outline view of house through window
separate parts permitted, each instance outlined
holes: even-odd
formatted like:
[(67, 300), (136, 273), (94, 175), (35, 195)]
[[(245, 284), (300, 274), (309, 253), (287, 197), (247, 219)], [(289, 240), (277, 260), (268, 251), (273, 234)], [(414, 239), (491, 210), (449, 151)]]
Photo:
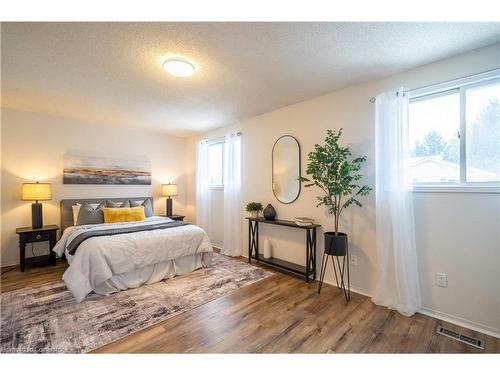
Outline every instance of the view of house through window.
[(223, 162), (224, 142), (217, 142), (209, 145), (208, 151), (209, 163), (209, 185), (212, 187), (223, 187)]
[(410, 119), (411, 170), (412, 179), (414, 183), (458, 183), (460, 179), (460, 144), (459, 140), (460, 120), (460, 93), (456, 91), (438, 96), (433, 96), (410, 103), (409, 113)]
[[(488, 183), (500, 181), (500, 82), (489, 83), (459, 88), (410, 100), (409, 117), (411, 157), (411, 175), (414, 184), (439, 184), (452, 185), (462, 183)], [(464, 119), (465, 124), (461, 124), (462, 110), (465, 114)], [(461, 130), (465, 129), (465, 136), (461, 136)]]

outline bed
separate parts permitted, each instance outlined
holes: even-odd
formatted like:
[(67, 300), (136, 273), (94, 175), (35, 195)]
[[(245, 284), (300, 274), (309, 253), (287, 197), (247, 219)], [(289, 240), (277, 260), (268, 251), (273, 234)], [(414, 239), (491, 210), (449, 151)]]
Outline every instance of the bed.
[(149, 197), (128, 198), (80, 199), (61, 200), (61, 238), (53, 249), (59, 256), (66, 255), (69, 265), (63, 276), (63, 281), (79, 303), (91, 292), (106, 295), (123, 290), (157, 282), (179, 275), (184, 275), (202, 267), (208, 267), (212, 260), (212, 246), (209, 238), (202, 228), (191, 224), (175, 222), (165, 217), (151, 216), (142, 221), (122, 223), (74, 225), (73, 206), (86, 202), (93, 205), (106, 200), (118, 203), (127, 200), (141, 201)]

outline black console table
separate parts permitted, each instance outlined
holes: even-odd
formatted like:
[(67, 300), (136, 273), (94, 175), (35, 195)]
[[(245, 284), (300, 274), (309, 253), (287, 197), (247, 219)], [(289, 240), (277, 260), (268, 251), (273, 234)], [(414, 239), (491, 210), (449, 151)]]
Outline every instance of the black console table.
[[(279, 269), (284, 270), (305, 278), (306, 282), (309, 282), (310, 278), (316, 279), (316, 229), (322, 225), (314, 224), (307, 226), (299, 226), (294, 221), (284, 220), (266, 220), (261, 217), (256, 218), (248, 217), (246, 218), (249, 222), (249, 231), (248, 254), (249, 264), (253, 259)], [(262, 254), (259, 254), (259, 223), (269, 224), (301, 229), (306, 231), (305, 266), (300, 265), (275, 258), (264, 258)]]

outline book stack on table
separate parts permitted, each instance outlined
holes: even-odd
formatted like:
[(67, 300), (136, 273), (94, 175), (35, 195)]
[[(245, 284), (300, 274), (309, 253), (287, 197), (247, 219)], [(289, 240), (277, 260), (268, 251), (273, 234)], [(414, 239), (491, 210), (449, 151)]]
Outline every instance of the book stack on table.
[(295, 221), (296, 225), (301, 226), (309, 226), (314, 224), (314, 219), (309, 218), (305, 217), (295, 217)]

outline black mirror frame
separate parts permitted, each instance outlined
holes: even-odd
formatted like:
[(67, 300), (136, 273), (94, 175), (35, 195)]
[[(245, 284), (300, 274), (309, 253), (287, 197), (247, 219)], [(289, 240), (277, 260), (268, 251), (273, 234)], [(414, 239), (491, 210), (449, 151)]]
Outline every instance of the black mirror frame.
[(301, 183), (299, 179), (299, 188), (297, 194), (295, 198), (289, 202), (284, 202), (279, 199), (276, 195), (273, 188), (274, 180), (274, 150), (276, 145), (279, 141), (281, 139), (285, 137), (289, 137), (293, 139), (297, 144), (298, 148), (298, 179), (301, 175), (301, 148), (300, 144), (296, 138), (294, 136), (286, 134), (278, 138), (275, 142), (272, 149), (271, 159), (272, 165), (272, 176), (271, 182), (272, 182), (271, 186), (274, 197), (281, 203), (286, 204), (290, 204), (296, 201), (300, 195), (301, 191)]

